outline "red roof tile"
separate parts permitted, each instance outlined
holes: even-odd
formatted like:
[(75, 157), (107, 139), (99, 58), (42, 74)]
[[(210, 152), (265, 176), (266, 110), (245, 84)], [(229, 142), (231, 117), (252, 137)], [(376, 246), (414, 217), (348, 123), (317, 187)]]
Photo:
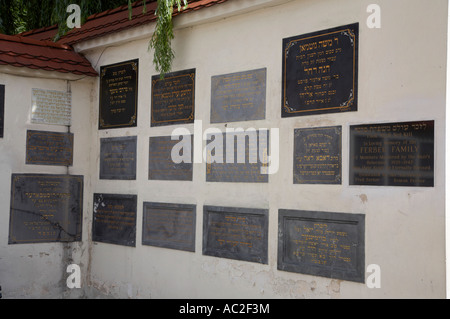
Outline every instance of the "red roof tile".
[(21, 67), (66, 73), (70, 73), (80, 75), (97, 76), (98, 74), (92, 67), (89, 61), (84, 57), (74, 51), (70, 46), (49, 41), (40, 41), (24, 37), (16, 36), (11, 36), (0, 34), (0, 65), (9, 65), (17, 67)]
[[(157, 4), (155, 0), (151, 0), (147, 2), (147, 13), (143, 14), (143, 6), (142, 1), (137, 1), (132, 4), (132, 19), (129, 21), (128, 5), (123, 6), (92, 15), (86, 21), (80, 28), (71, 30), (68, 34), (57, 42), (72, 45), (84, 41), (143, 25), (156, 21), (155, 11)], [(190, 0), (187, 9), (180, 12), (176, 9), (174, 11), (174, 17), (180, 14), (186, 13), (208, 7), (225, 2), (226, 0)], [(19, 35), (41, 40), (51, 40), (57, 32), (57, 26), (50, 27), (29, 31)]]

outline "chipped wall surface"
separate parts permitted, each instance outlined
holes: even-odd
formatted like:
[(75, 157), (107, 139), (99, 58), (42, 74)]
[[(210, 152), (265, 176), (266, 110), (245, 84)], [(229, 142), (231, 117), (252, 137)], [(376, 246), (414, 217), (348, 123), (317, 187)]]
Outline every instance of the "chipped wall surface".
[[(193, 181), (148, 181), (149, 136), (170, 136), (175, 126), (150, 127), (151, 77), (157, 74), (152, 64), (152, 54), (147, 48), (153, 26), (141, 28), (142, 38), (124, 43), (114, 43), (126, 37), (129, 31), (81, 44), (80, 48), (90, 47), (83, 52), (98, 70), (101, 66), (139, 58), (138, 126), (133, 128), (98, 130), (99, 80), (72, 82), (75, 144), (74, 166), (69, 172), (85, 176), (83, 242), (74, 244), (43, 244), (8, 246), (10, 173), (40, 172), (63, 173), (65, 169), (24, 165), (25, 130), (36, 126), (27, 125), (31, 87), (66, 90), (66, 81), (27, 79), (1, 74), (0, 83), (7, 84), (5, 138), (0, 141), (0, 175), (6, 183), (0, 184), (0, 280), (4, 297), (171, 298), (445, 298), (445, 247), (444, 155), (446, 68), (447, 0), (380, 0), (382, 22), (381, 29), (369, 29), (366, 25), (368, 0), (308, 0), (276, 1), (243, 11), (239, 0), (231, 0), (220, 5), (188, 14), (175, 21), (176, 30), (173, 45), (176, 55), (173, 71), (196, 68), (195, 118), (202, 121), (203, 130), (209, 127), (225, 128), (224, 124), (210, 124), (211, 78), (217, 75), (267, 68), (266, 120), (228, 123), (228, 127), (280, 128), (280, 169), (266, 184), (231, 183), (206, 183), (205, 163), (193, 165)], [(288, 118), (281, 118), (282, 39), (357, 22), (360, 24), (358, 111)], [(365, 215), (365, 265), (378, 264), (381, 270), (381, 288), (368, 288), (366, 284), (277, 270), (278, 230), (278, 208)], [(359, 124), (413, 121), (435, 120), (435, 184), (432, 188), (349, 186), (349, 126)], [(268, 264), (261, 264), (202, 255), (203, 205), (269, 209), (268, 244)], [(293, 185), (294, 129), (342, 125), (342, 185)], [(195, 253), (142, 245), (143, 202), (155, 202), (197, 205)], [(136, 248), (91, 241), (93, 193), (134, 194), (138, 196)], [(100, 138), (137, 136), (137, 179), (116, 181), (99, 179)], [(82, 267), (82, 289), (70, 291), (65, 287), (65, 268), (69, 258)], [(244, 14), (221, 16), (218, 12), (233, 12), (233, 8)], [(193, 130), (194, 125), (176, 125)]]

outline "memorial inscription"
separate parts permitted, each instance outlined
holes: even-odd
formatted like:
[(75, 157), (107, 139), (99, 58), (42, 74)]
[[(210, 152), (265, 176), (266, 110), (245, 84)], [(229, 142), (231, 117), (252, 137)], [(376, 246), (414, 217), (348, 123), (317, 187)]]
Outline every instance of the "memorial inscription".
[(266, 101), (266, 68), (262, 69), (241, 72), (230, 74), (215, 76), (212, 77), (211, 84), (211, 123), (221, 123), (242, 121), (259, 120), (265, 119)]
[(32, 100), (31, 123), (70, 126), (71, 124), (71, 93), (67, 92), (50, 90), (37, 89), (33, 88), (32, 91)]
[(73, 151), (74, 135), (71, 133), (61, 133), (41, 131), (27, 130), (26, 151), (26, 164), (50, 165), (71, 166), (73, 165)]
[(4, 134), (4, 114), (5, 96), (5, 85), (0, 85), (0, 138), (3, 138)]
[(106, 138), (101, 138), (100, 155), (100, 179), (119, 180), (136, 180), (136, 168), (137, 136), (132, 136), (130, 137)]
[(105, 129), (129, 127), (133, 127), (137, 126), (138, 85), (139, 61), (140, 60), (136, 59), (101, 67), (100, 76), (99, 129)]
[(283, 39), (282, 109), (282, 117), (287, 117), (338, 112), (357, 111), (358, 63), (358, 49), (359, 23), (349, 25), (289, 38)]
[(269, 131), (264, 130), (259, 131), (237, 132), (230, 133), (214, 134), (214, 138), (208, 135), (208, 141), (206, 147), (206, 182), (231, 182), (254, 183), (268, 183), (268, 174), (263, 173), (268, 166), (269, 136)]
[(294, 184), (341, 184), (341, 147), (342, 127), (337, 126), (335, 127), (312, 128), (304, 129), (296, 129), (294, 135)]
[(357, 282), (364, 283), (365, 261), (365, 215), (289, 210), (279, 209), (278, 269), (281, 270)]
[(434, 121), (418, 121), (411, 122), (357, 125), (350, 127), (350, 185), (400, 186), (434, 187)]
[(119, 245), (135, 247), (136, 243), (136, 223), (137, 195), (101, 194), (94, 194), (93, 222), (92, 229), (93, 241), (101, 242)]
[(268, 210), (262, 209), (233, 208), (227, 207), (204, 206), (203, 227), (203, 255), (254, 262), (264, 264), (268, 264)]
[(142, 244), (147, 245), (192, 252), (195, 252), (196, 205), (160, 203), (154, 203), (144, 202), (143, 217), (143, 225)]
[[(149, 142), (149, 180), (167, 180), (188, 181), (192, 181), (193, 175), (193, 166), (192, 161), (189, 163), (182, 162), (176, 164), (172, 158), (172, 151), (174, 147), (180, 141), (171, 139), (171, 136), (163, 136), (161, 137), (150, 137)], [(193, 136), (190, 136), (191, 144), (191, 152), (190, 157), (192, 160), (193, 152)]]
[(35, 243), (56, 242), (72, 242), (81, 240), (82, 227), (83, 191), (83, 176), (61, 175), (29, 174), (12, 174), (9, 237), (9, 244)]
[(194, 123), (195, 111), (195, 81), (196, 69), (190, 69), (166, 74), (163, 79), (158, 75), (152, 77), (151, 121), (151, 127), (170, 125)]

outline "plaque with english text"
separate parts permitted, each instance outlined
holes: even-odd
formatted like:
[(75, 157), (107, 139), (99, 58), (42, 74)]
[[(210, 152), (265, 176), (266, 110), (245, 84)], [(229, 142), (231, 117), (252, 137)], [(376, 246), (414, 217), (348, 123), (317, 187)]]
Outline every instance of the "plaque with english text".
[(100, 92), (99, 115), (99, 130), (129, 127), (137, 127), (138, 93), (139, 59), (132, 60), (100, 67)]
[(416, 121), (414, 122), (402, 122), (354, 125), (350, 127), (350, 185), (395, 186), (424, 187), (434, 187), (434, 162), (435, 158), (434, 135), (434, 121)]
[(43, 165), (72, 166), (73, 162), (73, 151), (74, 135), (71, 133), (62, 133), (41, 131), (27, 130), (26, 151), (26, 164)]
[(148, 202), (144, 202), (143, 215), (143, 225), (142, 244), (152, 246), (186, 251), (195, 252), (196, 209), (196, 205)]
[(107, 194), (94, 194), (92, 237), (93, 241), (118, 245), (134, 247), (136, 246), (136, 224), (137, 202), (137, 195)]
[(165, 74), (164, 79), (159, 75), (152, 76), (151, 95), (151, 126), (153, 127), (170, 125), (194, 123), (195, 113), (195, 85), (196, 69), (189, 69)]
[(293, 272), (342, 280), (364, 283), (365, 279), (365, 215), (356, 214), (320, 212), (279, 209), (278, 249), (278, 270)]
[(209, 206), (204, 206), (203, 223), (203, 255), (246, 261), (264, 264), (268, 264), (268, 210), (264, 209), (256, 209), (227, 207)]
[(329, 113), (357, 111), (358, 93), (358, 59), (359, 23), (344, 26), (283, 39), (282, 88), (282, 117), (289, 117)]
[(9, 237), (9, 244), (43, 243), (56, 242), (70, 242), (81, 241), (83, 211), (83, 176), (65, 175), (33, 174), (12, 174), (11, 183), (11, 191)]

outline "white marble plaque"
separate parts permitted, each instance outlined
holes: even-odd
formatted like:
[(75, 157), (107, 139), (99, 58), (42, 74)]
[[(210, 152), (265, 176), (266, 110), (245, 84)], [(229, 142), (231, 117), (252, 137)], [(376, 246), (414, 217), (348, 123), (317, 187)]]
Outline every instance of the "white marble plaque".
[(36, 89), (32, 89), (32, 100), (31, 123), (56, 125), (71, 126), (71, 93), (60, 91)]

